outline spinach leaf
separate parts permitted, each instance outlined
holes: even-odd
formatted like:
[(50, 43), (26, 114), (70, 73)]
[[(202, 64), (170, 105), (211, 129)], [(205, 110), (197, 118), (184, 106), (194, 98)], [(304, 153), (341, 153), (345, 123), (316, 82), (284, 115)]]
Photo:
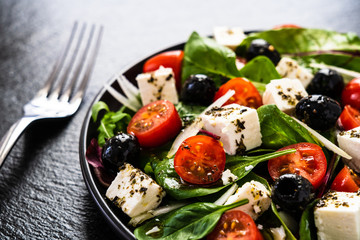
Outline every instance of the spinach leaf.
[(343, 53), (337, 52), (332, 54), (328, 53), (324, 53), (315, 55), (311, 53), (307, 55), (303, 56), (295, 57), (296, 60), (300, 59), (304, 62), (310, 65), (310, 63), (320, 63), (339, 67), (347, 69), (358, 72), (360, 72), (360, 55), (355, 53)]
[(184, 56), (182, 72), (182, 79), (183, 83), (190, 75), (200, 73), (205, 74), (213, 78), (217, 86), (220, 86), (223, 82), (222, 80), (236, 77), (240, 76), (235, 63), (236, 57), (235, 53), (230, 49), (219, 44), (214, 40), (207, 37), (201, 37), (197, 32), (193, 32), (187, 42), (184, 48)]
[[(157, 162), (157, 164), (154, 168), (154, 173), (156, 180), (166, 191), (170, 195), (176, 199), (184, 199), (204, 196), (216, 193), (220, 191), (233, 183), (229, 183), (228, 185), (223, 185), (221, 180), (210, 186), (203, 186), (191, 185), (183, 182), (179, 175), (176, 172), (174, 168), (173, 158), (169, 159), (165, 159), (160, 162)], [(295, 151), (292, 149), (283, 151), (277, 152), (256, 156), (227, 156), (226, 167), (230, 169), (233, 174), (237, 175), (239, 179), (243, 178), (245, 176), (259, 163), (270, 159), (279, 156), (291, 153)]]
[(212, 39), (207, 37), (202, 37), (194, 31), (185, 45), (184, 52), (184, 56), (182, 72), (182, 79), (183, 83), (191, 74), (206, 74), (214, 80), (217, 87), (221, 86), (226, 81), (232, 78), (239, 77), (245, 77), (252, 81), (255, 86), (261, 93), (265, 91), (265, 85), (273, 79), (277, 79), (281, 78), (272, 62), (268, 58), (261, 56), (255, 58), (248, 63), (239, 71), (236, 66), (236, 56), (234, 52), (228, 48), (221, 45)]
[(174, 159), (172, 158), (170, 159), (165, 159), (157, 164), (154, 170), (154, 174), (157, 182), (165, 189), (167, 193), (176, 199), (184, 199), (212, 194), (221, 190), (226, 187), (219, 182), (219, 184), (208, 187), (186, 184), (182, 180), (176, 172), (174, 168)]
[(360, 38), (354, 33), (339, 33), (335, 31), (320, 29), (303, 28), (299, 29), (291, 28), (285, 28), (278, 30), (271, 30), (253, 33), (249, 35), (249, 37), (244, 40), (239, 47), (244, 46), (249, 46), (252, 39), (261, 38), (271, 43), (281, 54), (297, 54), (297, 55), (305, 53), (321, 53), (324, 51), (341, 51), (350, 52), (360, 50)]
[(323, 63), (340, 67), (359, 72), (360, 68), (359, 61), (360, 63), (360, 38), (354, 33), (340, 33), (333, 31), (318, 29), (305, 29), (307, 28), (296, 29), (286, 28), (278, 30), (272, 30), (254, 33), (250, 34), (239, 46), (236, 51), (238, 55), (243, 56), (253, 39), (260, 38), (264, 39), (274, 46), (280, 54), (296, 58), (298, 60), (302, 58), (305, 62), (314, 61), (319, 63)]
[(92, 117), (94, 121), (96, 121), (101, 110), (105, 110), (106, 112), (102, 118), (100, 122), (100, 124), (97, 130), (98, 130), (99, 134), (98, 135), (98, 144), (102, 147), (105, 143), (106, 139), (110, 138), (116, 134), (117, 132), (126, 131), (126, 128), (131, 119), (131, 116), (123, 111), (127, 108), (123, 106), (119, 111), (115, 112), (110, 111), (106, 103), (100, 101), (93, 105), (92, 110)]
[[(216, 225), (222, 214), (228, 210), (245, 204), (249, 201), (246, 199), (232, 204), (222, 206), (216, 205), (211, 203), (201, 202), (193, 203), (171, 212), (160, 216), (135, 229), (134, 233), (137, 239), (189, 239), (201, 239), (210, 233)], [(159, 231), (149, 234), (148, 232), (157, 227)]]
[(317, 239), (317, 231), (315, 226), (314, 217), (314, 211), (313, 213), (314, 207), (318, 201), (319, 200), (315, 200), (307, 206), (301, 217), (300, 224), (300, 228), (299, 232), (300, 236), (300, 240), (313, 240)]
[(226, 163), (226, 167), (230, 169), (232, 173), (236, 175), (239, 179), (241, 179), (251, 172), (251, 171), (258, 163), (266, 161), (273, 158), (281, 156), (286, 154), (293, 153), (297, 150), (293, 149), (289, 149), (283, 151), (275, 152), (257, 156), (227, 156)]
[(281, 111), (274, 105), (264, 105), (257, 109), (259, 117), (262, 137), (262, 143), (264, 147), (273, 149), (277, 149), (293, 144), (301, 142), (308, 142), (317, 144), (321, 146), (323, 145), (315, 138), (303, 127), (294, 120), (289, 116)]
[(248, 62), (244, 67), (240, 69), (240, 75), (253, 81), (266, 84), (270, 82), (271, 80), (276, 79), (280, 79), (281, 77), (279, 73), (277, 71), (274, 65), (270, 59), (264, 56), (257, 56), (257, 57)]

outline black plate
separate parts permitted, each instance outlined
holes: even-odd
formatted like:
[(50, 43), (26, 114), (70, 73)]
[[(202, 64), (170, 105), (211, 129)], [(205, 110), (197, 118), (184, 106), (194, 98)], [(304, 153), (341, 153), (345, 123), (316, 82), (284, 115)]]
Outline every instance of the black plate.
[[(80, 148), (79, 152), (80, 156), (80, 163), (83, 176), (87, 187), (100, 210), (110, 224), (121, 239), (135, 239), (133, 232), (133, 228), (128, 226), (127, 224), (130, 218), (108, 200), (105, 197), (106, 190), (97, 179), (91, 166), (87, 162), (85, 158), (86, 150), (90, 143), (91, 139), (97, 138), (97, 128), (91, 118), (91, 108), (93, 104), (99, 101), (104, 101), (112, 111), (117, 111), (122, 105), (109, 94), (104, 87), (103, 87), (92, 102), (91, 106), (88, 110), (82, 127), (80, 139)], [(112, 87), (116, 89), (121, 93), (121, 89), (117, 82), (117, 77), (122, 74), (131, 82), (136, 85), (135, 77), (142, 72), (143, 65), (147, 59), (157, 54), (165, 51), (183, 49), (185, 43), (181, 43), (158, 52), (138, 62), (114, 77), (108, 82)]]

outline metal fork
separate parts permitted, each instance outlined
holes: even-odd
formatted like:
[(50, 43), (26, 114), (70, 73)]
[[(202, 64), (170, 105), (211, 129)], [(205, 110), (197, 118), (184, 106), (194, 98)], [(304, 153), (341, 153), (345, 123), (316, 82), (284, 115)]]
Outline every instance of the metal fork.
[[(86, 30), (86, 24), (83, 24), (79, 31), (77, 21), (73, 27), (68, 41), (60, 56), (56, 62), (51, 73), (48, 78), (44, 86), (37, 93), (34, 98), (27, 103), (23, 108), (24, 113), (23, 117), (13, 124), (0, 141), (0, 169), (8, 154), (18, 139), (27, 127), (33, 122), (42, 119), (66, 118), (73, 115), (78, 109), (82, 101), (86, 87), (90, 77), (100, 45), (103, 29), (102, 25), (97, 31), (97, 36), (94, 37), (96, 30), (95, 25), (92, 25), (88, 39), (85, 44), (83, 41)], [(77, 37), (77, 41), (73, 40)]]

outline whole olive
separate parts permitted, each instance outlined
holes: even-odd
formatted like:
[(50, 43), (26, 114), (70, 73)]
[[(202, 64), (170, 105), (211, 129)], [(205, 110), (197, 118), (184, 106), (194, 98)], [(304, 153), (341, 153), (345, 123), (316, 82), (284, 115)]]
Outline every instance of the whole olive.
[(344, 81), (342, 75), (340, 75), (337, 71), (325, 68), (320, 70), (319, 70), (311, 81), (306, 90), (310, 94), (319, 94), (327, 96), (336, 99), (340, 98), (342, 91), (344, 87)]
[(327, 130), (335, 126), (336, 122), (340, 115), (342, 110), (340, 104), (336, 101), (327, 96), (319, 95), (310, 95), (305, 97), (298, 102), (295, 109), (295, 113), (297, 118), (306, 124), (313, 129), (322, 131)]
[(303, 210), (313, 198), (313, 193), (312, 195), (313, 188), (312, 184), (305, 178), (299, 175), (295, 174), (284, 174), (279, 177), (274, 184), (272, 191), (272, 195), (273, 201), (283, 209), (290, 212), (297, 212)]
[(247, 48), (246, 57), (247, 61), (249, 61), (254, 58), (260, 55), (262, 55), (267, 57), (272, 61), (275, 66), (277, 65), (281, 58), (279, 52), (274, 48), (275, 47), (263, 39), (256, 39), (251, 42), (251, 43), (248, 49)]
[(216, 87), (214, 81), (209, 77), (203, 74), (194, 74), (196, 75), (191, 75), (186, 81), (181, 92), (181, 99), (184, 103), (198, 105), (202, 105), (207, 106), (211, 104), (213, 100), (214, 96), (216, 92)]
[(135, 160), (138, 156), (140, 152), (140, 146), (136, 137), (130, 134), (124, 133), (118, 133), (118, 134), (107, 140), (104, 145), (102, 149), (102, 159), (104, 167), (112, 172), (117, 172), (119, 167), (120, 167), (126, 162), (130, 162)]

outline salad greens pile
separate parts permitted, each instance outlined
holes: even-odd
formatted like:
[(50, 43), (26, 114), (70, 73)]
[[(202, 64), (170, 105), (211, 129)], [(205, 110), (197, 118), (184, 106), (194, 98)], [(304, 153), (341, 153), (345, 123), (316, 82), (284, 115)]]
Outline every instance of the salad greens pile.
[[(192, 33), (185, 45), (182, 73), (182, 83), (191, 75), (201, 73), (210, 76), (218, 87), (229, 79), (237, 77), (245, 77), (253, 83), (261, 94), (265, 89), (265, 85), (273, 79), (281, 78), (274, 65), (267, 57), (259, 56), (250, 61), (239, 71), (236, 66), (236, 55), (243, 55), (252, 40), (258, 38), (264, 39), (272, 44), (282, 56), (288, 56), (294, 58), (304, 66), (315, 71), (311, 63), (331, 65), (341, 68), (360, 72), (360, 38), (352, 33), (340, 33), (326, 30), (299, 28), (285, 28), (283, 29), (250, 33), (238, 47), (235, 52), (226, 47), (220, 45), (211, 38), (200, 36), (197, 32)], [(205, 186), (191, 186), (184, 183), (174, 169), (173, 159), (165, 156), (170, 149), (171, 143), (160, 148), (149, 150), (144, 150), (137, 165), (156, 180), (167, 192), (167, 202), (188, 200), (190, 204), (160, 216), (147, 222), (134, 230), (134, 235), (140, 239), (202, 239), (213, 229), (223, 212), (236, 206), (243, 205), (246, 201), (238, 202), (230, 205), (220, 206), (207, 202), (203, 199), (217, 199), (233, 184)], [(281, 111), (274, 105), (264, 105), (257, 109), (260, 122), (262, 138), (262, 145), (257, 149), (246, 153), (242, 156), (226, 156), (226, 167), (238, 177), (237, 185), (253, 180), (263, 183), (270, 190), (270, 186), (266, 179), (258, 176), (257, 166), (264, 167), (264, 162), (278, 156), (294, 152), (293, 149), (277, 152), (279, 148), (300, 142), (308, 142), (317, 144), (323, 147), (327, 160), (331, 161), (333, 153), (325, 148), (321, 142), (306, 129), (289, 116)], [(312, 202), (302, 214), (298, 232), (292, 232), (281, 217), (273, 203), (270, 209), (261, 216), (258, 221), (264, 227), (262, 232), (265, 239), (272, 239), (271, 234), (267, 232), (269, 227), (276, 227), (283, 226), (288, 239), (316, 239), (316, 232), (313, 219), (313, 207), (316, 202)], [(108, 138), (120, 131), (126, 131), (126, 127), (134, 113), (124, 107), (117, 111), (112, 112), (104, 102), (98, 102), (93, 107), (93, 120), (98, 123), (98, 135), (97, 139), (100, 149)], [(187, 105), (181, 102), (175, 106), (185, 125), (192, 122), (206, 107), (201, 106)], [(158, 226), (160, 221), (162, 230), (152, 234), (147, 234), (154, 226)], [(336, 168), (336, 164), (329, 164), (331, 172)], [(331, 134), (323, 134), (332, 140)]]

